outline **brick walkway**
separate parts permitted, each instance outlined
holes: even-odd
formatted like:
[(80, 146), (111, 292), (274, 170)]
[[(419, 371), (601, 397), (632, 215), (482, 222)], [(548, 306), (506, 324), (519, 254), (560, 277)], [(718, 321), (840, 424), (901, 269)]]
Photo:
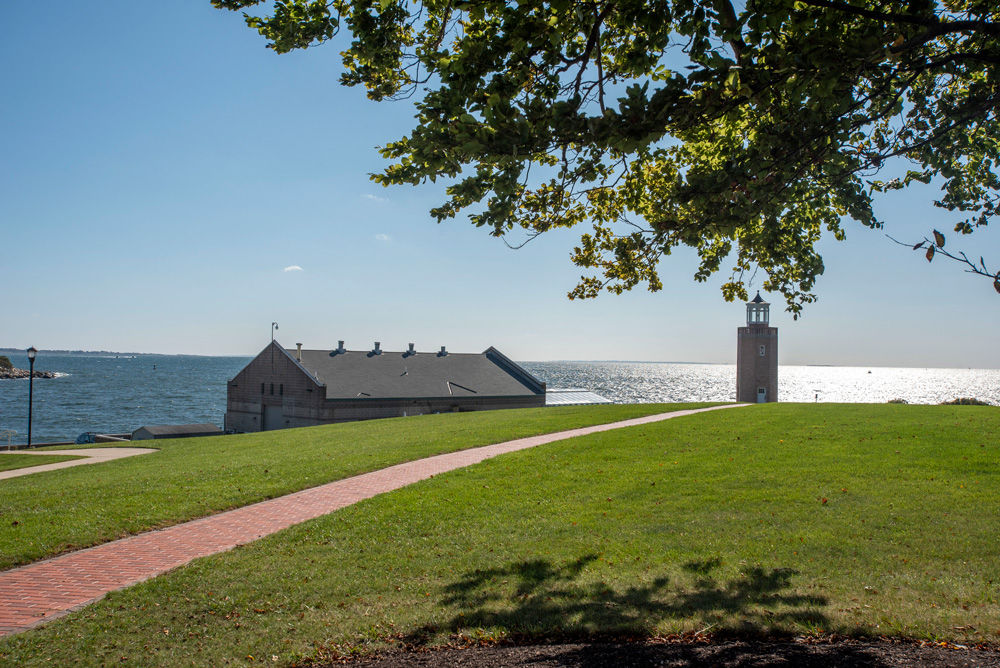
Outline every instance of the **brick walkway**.
[(104, 596), (107, 592), (128, 586), (185, 564), (194, 559), (227, 550), (382, 493), (394, 490), (435, 475), (471, 465), (496, 456), (586, 434), (645, 424), (699, 412), (734, 407), (725, 405), (704, 409), (680, 411), (516, 440), (432, 457), (349, 478), (190, 522), (93, 547), (0, 573), (0, 636), (23, 631), (78, 609)]

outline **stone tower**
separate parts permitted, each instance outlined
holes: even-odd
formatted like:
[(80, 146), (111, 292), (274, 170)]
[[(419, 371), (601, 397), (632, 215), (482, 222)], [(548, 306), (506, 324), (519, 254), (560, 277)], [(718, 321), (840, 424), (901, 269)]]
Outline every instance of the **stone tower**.
[(750, 403), (776, 402), (778, 398), (778, 379), (777, 328), (769, 326), (769, 303), (764, 301), (758, 292), (755, 298), (747, 304), (747, 326), (738, 328), (737, 365), (737, 402)]

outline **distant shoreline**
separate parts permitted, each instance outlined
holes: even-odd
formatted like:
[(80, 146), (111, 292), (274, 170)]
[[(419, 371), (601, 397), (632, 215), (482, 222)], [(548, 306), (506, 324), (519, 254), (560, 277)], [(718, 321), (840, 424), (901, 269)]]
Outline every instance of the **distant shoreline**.
[[(106, 351), (69, 350), (68, 350), (39, 350), (38, 353), (73, 354), (88, 354), (111, 355), (147, 355), (156, 353), (142, 353), (128, 352)], [(0, 353), (4, 354), (9, 353), (22, 354), (26, 354), (26, 349), (20, 348), (0, 348)]]
[[(210, 355), (187, 353), (153, 353), (102, 351), (74, 350), (38, 350), (39, 356), (53, 355), (61, 356), (66, 355), (84, 355), (117, 358), (146, 357), (209, 357), (252, 358), (254, 355)], [(26, 355), (25, 349), (17, 348), (0, 348), (0, 355)]]
[[(188, 353), (155, 353), (73, 350), (39, 350), (39, 355), (43, 357), (48, 355), (59, 356), (71, 355), (108, 357), (112, 358), (167, 357), (180, 358), (184, 357), (209, 358), (252, 359), (254, 354), (244, 354), (212, 355)], [(848, 368), (879, 369), (947, 369), (995, 371), (993, 367), (939, 366), (931, 365), (915, 366), (885, 366), (877, 364), (864, 365), (860, 364), (833, 364), (823, 363), (801, 364), (779, 364), (779, 369), (783, 367)], [(519, 364), (527, 363), (536, 364), (569, 363), (659, 364), (729, 366), (735, 366), (735, 360), (731, 362), (709, 362), (629, 360), (572, 360), (568, 359), (550, 360), (519, 360)], [(19, 355), (26, 355), (25, 349), (20, 348), (0, 347), (0, 355), (6, 355), (14, 362)]]

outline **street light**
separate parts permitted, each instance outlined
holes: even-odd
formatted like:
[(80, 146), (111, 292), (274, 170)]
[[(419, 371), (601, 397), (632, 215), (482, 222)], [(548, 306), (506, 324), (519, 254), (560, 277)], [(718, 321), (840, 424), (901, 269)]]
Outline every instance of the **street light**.
[(29, 403), (27, 444), (31, 448), (32, 424), (32, 413), (33, 391), (33, 366), (38, 351), (33, 346), (26, 350), (29, 361)]

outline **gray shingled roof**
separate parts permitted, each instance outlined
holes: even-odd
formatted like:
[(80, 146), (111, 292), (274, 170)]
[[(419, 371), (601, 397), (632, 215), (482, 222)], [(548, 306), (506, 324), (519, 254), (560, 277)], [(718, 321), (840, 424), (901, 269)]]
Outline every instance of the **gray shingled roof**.
[[(424, 398), (458, 396), (532, 396), (544, 393), (544, 384), (491, 347), (481, 354), (424, 352), (408, 353), (384, 351), (377, 356), (367, 351), (302, 350), (300, 364), (321, 383), (326, 385), (326, 399), (385, 398)], [(295, 349), (286, 349), (287, 353), (295, 360)]]

